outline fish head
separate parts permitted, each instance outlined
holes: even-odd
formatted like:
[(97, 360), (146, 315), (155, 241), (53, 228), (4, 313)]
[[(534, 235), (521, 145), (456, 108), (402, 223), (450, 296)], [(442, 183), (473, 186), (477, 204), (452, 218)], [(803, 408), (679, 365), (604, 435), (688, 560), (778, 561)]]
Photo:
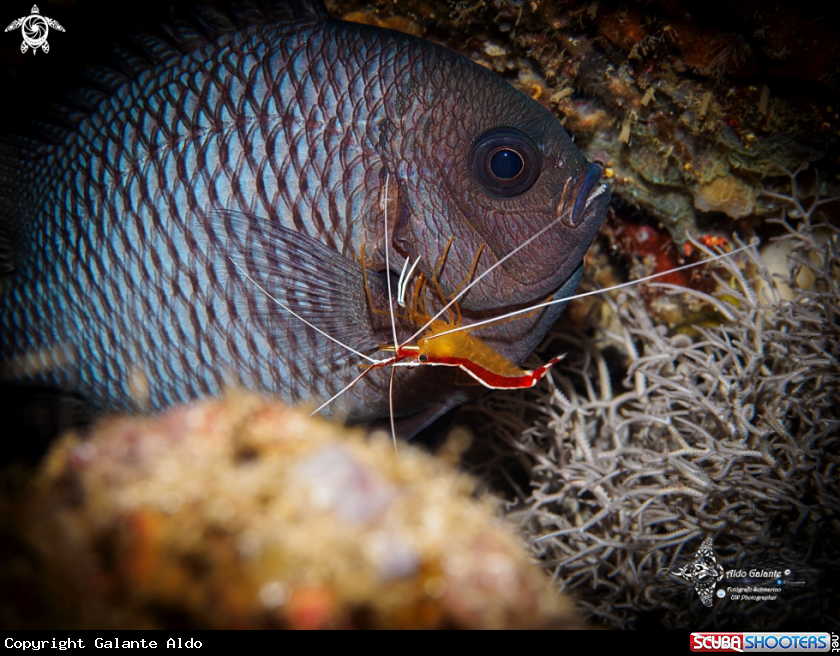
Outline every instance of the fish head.
[(403, 99), (403, 107), (414, 107), (410, 115), (403, 115), (402, 155), (406, 158), (396, 168), (400, 182), (400, 215), (394, 230), (394, 246), (408, 257), (422, 256), (427, 277), (432, 275), (450, 238), (453, 242), (439, 275), (443, 291), (449, 296), (468, 275), (477, 251), (482, 250), (473, 278), (484, 276), (460, 301), (462, 309), (479, 311), (519, 305), (544, 298), (560, 289), (578, 269), (605, 216), (610, 199), (610, 188), (601, 182), (601, 167), (589, 163), (551, 112), (510, 85), (494, 73), (461, 57), (442, 55), (431, 71), (419, 75), (425, 91), (425, 96)]

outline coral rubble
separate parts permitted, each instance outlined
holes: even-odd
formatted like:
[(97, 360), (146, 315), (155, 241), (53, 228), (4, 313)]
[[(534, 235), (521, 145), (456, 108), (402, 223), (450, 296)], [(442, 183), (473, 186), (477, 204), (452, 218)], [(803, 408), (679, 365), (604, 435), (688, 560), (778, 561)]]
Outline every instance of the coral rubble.
[(180, 406), (155, 418), (120, 417), (101, 421), (86, 439), (66, 435), (48, 454), (26, 513), (26, 532), (46, 565), (43, 578), (50, 582), (52, 596), (65, 599), (64, 624), (85, 627), (328, 628), (409, 628), (582, 627), (567, 600), (556, 596), (513, 532), (494, 517), (496, 504), (472, 498), (473, 481), (443, 462), (404, 444), (397, 455), (386, 435), (365, 436), (254, 396), (230, 393), (224, 400)]

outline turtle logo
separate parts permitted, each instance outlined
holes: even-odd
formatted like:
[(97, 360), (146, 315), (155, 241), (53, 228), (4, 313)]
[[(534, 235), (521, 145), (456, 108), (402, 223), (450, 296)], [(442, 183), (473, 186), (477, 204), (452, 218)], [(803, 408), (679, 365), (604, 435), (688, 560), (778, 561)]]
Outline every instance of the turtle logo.
[(56, 21), (41, 15), (37, 5), (33, 5), (30, 15), (17, 19), (10, 24), (4, 31), (7, 32), (20, 28), (22, 33), (23, 41), (21, 45), (21, 52), (25, 54), (31, 46), (34, 55), (37, 53), (38, 48), (42, 48), (45, 53), (49, 53), (49, 46), (47, 39), (50, 27), (58, 31), (65, 32), (64, 28)]

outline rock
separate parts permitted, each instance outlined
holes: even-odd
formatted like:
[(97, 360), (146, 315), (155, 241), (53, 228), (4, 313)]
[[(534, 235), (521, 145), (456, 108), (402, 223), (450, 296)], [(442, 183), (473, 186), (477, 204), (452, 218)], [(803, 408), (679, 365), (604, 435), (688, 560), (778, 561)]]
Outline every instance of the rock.
[(389, 436), (345, 429), (255, 396), (232, 393), (221, 401), (192, 403), (151, 418), (114, 417), (99, 423), (85, 439), (73, 434), (60, 439), (45, 460), (28, 507), (26, 532), (46, 563), (53, 594), (64, 599), (71, 625), (89, 628), (446, 628), (582, 627), (567, 601), (551, 591), (547, 577), (530, 560), (518, 537), (496, 517), (494, 502), (472, 498), (474, 481), (426, 453), (400, 443), (397, 454)]

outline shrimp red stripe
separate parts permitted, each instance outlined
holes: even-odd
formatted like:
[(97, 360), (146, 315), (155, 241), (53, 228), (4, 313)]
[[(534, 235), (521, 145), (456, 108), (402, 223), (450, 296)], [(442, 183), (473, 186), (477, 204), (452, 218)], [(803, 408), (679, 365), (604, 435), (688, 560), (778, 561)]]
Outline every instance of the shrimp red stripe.
[[(453, 357), (430, 357), (421, 365), (442, 366), (451, 366), (460, 368), (484, 386), (491, 389), (520, 389), (533, 387), (540, 381), (553, 366), (563, 359), (566, 355), (561, 355), (552, 359), (543, 365), (532, 371), (524, 370), (522, 375), (516, 376), (508, 376), (496, 373), (467, 358)], [(414, 362), (403, 366), (414, 366)], [(398, 367), (401, 363), (395, 363)]]

